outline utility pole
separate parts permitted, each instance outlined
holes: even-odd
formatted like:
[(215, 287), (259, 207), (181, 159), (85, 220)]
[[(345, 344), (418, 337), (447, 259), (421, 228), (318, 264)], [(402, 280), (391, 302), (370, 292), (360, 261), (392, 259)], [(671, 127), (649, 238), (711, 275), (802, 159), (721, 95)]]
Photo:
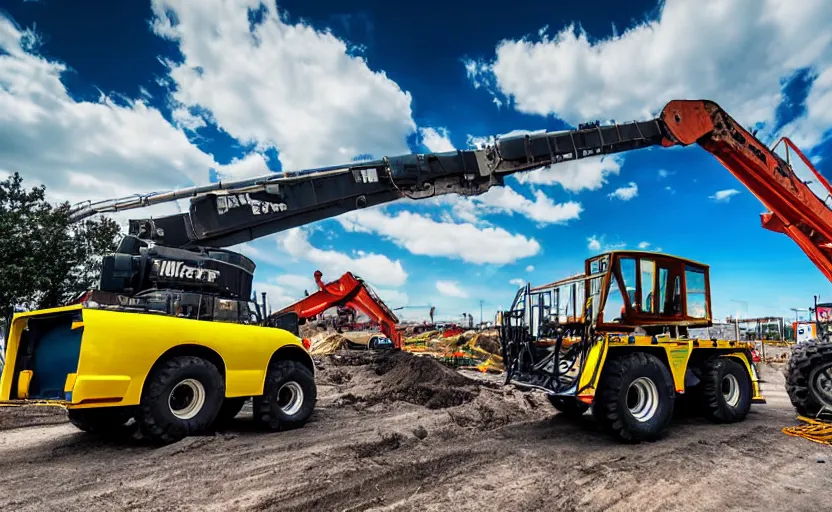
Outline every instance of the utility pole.
[(483, 307), (484, 301), (481, 299), (479, 302), (480, 307), (481, 311), (480, 323), (480, 327), (482, 327), (483, 323)]

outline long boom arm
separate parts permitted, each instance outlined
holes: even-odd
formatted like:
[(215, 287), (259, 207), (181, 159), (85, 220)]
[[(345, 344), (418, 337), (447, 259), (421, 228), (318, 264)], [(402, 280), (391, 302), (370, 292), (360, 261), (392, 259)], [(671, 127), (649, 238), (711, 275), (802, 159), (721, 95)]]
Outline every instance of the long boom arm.
[[(493, 186), (501, 186), (506, 175), (587, 157), (623, 152), (654, 146), (699, 145), (714, 156), (770, 210), (762, 215), (763, 227), (789, 235), (832, 282), (832, 211), (794, 172), (790, 164), (746, 130), (715, 103), (707, 100), (672, 100), (653, 121), (583, 127), (577, 130), (531, 134), (499, 139), (482, 149), (385, 157), (379, 160), (294, 172), (284, 172), (246, 180), (212, 184), (173, 191), (78, 205), (71, 213), (76, 220), (99, 213), (131, 209), (187, 198), (191, 200), (189, 212), (166, 217), (130, 221), (130, 233), (163, 245), (186, 248), (193, 246), (225, 247), (340, 214), (405, 198), (420, 199), (451, 193), (474, 195), (483, 193)], [(783, 143), (799, 157), (832, 195), (832, 188), (788, 138)]]
[(193, 246), (226, 247), (355, 210), (405, 198), (420, 199), (451, 193), (474, 195), (483, 193), (493, 186), (503, 185), (504, 175), (588, 156), (632, 150), (658, 144), (662, 139), (660, 125), (654, 120), (555, 133), (501, 139), (483, 149), (387, 157), (374, 161), (295, 172), (286, 172), (232, 182), (222, 182), (172, 191), (76, 205), (70, 213), (76, 221), (100, 213), (121, 211), (190, 198), (189, 212), (159, 218), (130, 220), (130, 234), (167, 246), (185, 248)]

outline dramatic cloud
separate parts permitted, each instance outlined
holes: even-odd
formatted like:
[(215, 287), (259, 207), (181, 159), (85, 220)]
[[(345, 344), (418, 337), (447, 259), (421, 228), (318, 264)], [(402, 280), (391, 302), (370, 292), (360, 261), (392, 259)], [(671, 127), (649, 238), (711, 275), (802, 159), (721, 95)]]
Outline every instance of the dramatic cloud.
[(613, 192), (607, 195), (611, 198), (615, 198), (619, 199), (623, 201), (628, 201), (634, 198), (638, 195), (638, 188), (636, 182), (629, 182), (627, 186), (618, 188)]
[(351, 55), (352, 48), (329, 32), (319, 31), (307, 25), (286, 23), (274, 3), (249, 0), (152, 0), (153, 28), (156, 34), (177, 44), (183, 58), (182, 62), (167, 62), (174, 87), (171, 100), (177, 107), (216, 125), (239, 141), (262, 148), (276, 147), (284, 169), (299, 169), (345, 162), (360, 154), (379, 155), (409, 153), (405, 138), (417, 130), (411, 116), (411, 96), (380, 71), (372, 71), (363, 57)]
[[(275, 277), (275, 282), (279, 285), (294, 291), (308, 291), (310, 294), (318, 290), (315, 282), (313, 276), (305, 276), (293, 274), (282, 274)], [(330, 276), (330, 279), (334, 279), (337, 276)], [(324, 276), (324, 280), (327, 280), (326, 276)]]
[(255, 281), (252, 286), (252, 291), (256, 292), (258, 304), (262, 302), (261, 293), (265, 292), (267, 304), (272, 311), (278, 311), (295, 302), (303, 298), (303, 294), (291, 291), (270, 281)]
[(468, 62), (465, 68), (474, 84), (510, 99), (517, 111), (544, 116), (554, 114), (573, 125), (592, 119), (614, 119), (620, 121), (653, 117), (670, 99), (713, 98), (746, 127), (760, 122), (771, 128), (777, 120), (777, 109), (783, 100), (782, 85), (802, 69), (813, 68), (818, 77), (810, 90), (806, 111), (795, 127), (808, 143), (817, 142), (830, 125), (832, 108), (832, 23), (832, 2), (822, 0), (803, 2), (796, 9), (792, 0), (668, 0), (660, 4), (661, 11), (657, 19), (639, 24), (618, 35), (599, 40), (592, 38), (575, 25), (567, 26), (551, 37), (544, 32), (537, 37), (503, 41), (497, 44), (493, 62)]
[(456, 196), (453, 204), (454, 212), (457, 217), (465, 221), (472, 221), (480, 215), (497, 213), (514, 214), (519, 214), (541, 225), (552, 224), (560, 224), (579, 217), (583, 209), (580, 203), (573, 201), (562, 203), (556, 203), (542, 191), (538, 190), (533, 192), (534, 200), (530, 200), (510, 187), (504, 186), (502, 187), (493, 187), (483, 194), (469, 198)]
[(467, 292), (461, 288), (457, 282), (450, 281), (438, 280), (436, 283), (436, 288), (438, 292), (442, 295), (447, 297), (466, 298), (469, 296)]
[(315, 247), (309, 242), (306, 231), (301, 228), (294, 228), (278, 235), (278, 241), (282, 247), (292, 258), (317, 265), (323, 274), (325, 281), (336, 279), (348, 271), (361, 276), (374, 286), (390, 286), (395, 287), (403, 285), (406, 281), (408, 276), (399, 260), (393, 261), (386, 256), (372, 253), (360, 255), (353, 257), (347, 254), (332, 250), (325, 250)]
[(739, 194), (739, 191), (735, 189), (728, 189), (724, 190), (717, 191), (714, 195), (708, 197), (711, 199), (720, 202), (727, 202), (735, 195)]
[(372, 208), (343, 214), (337, 218), (343, 227), (349, 231), (377, 234), (416, 255), (420, 255), (451, 258), (473, 263), (505, 264), (537, 254), (540, 250), (540, 245), (534, 238), (530, 239), (518, 234), (512, 234), (502, 228), (496, 227), (480, 228), (471, 223), (439, 222), (427, 216), (405, 211), (391, 215), (379, 208)]
[(558, 184), (568, 191), (573, 192), (579, 192), (583, 190), (597, 190), (607, 183), (607, 176), (619, 174), (623, 161), (621, 156), (614, 155), (601, 157), (587, 157), (583, 159), (572, 161), (568, 161), (538, 169), (513, 175), (521, 183), (541, 185), (551, 185)]
[[(149, 106), (142, 100), (115, 100), (102, 94), (96, 102), (76, 101), (70, 96), (62, 81), (66, 66), (37, 55), (37, 35), (32, 31), (20, 29), (0, 14), (0, 157), (0, 172), (11, 173), (17, 171), (25, 178), (27, 186), (44, 183), (51, 199), (74, 202), (104, 199), (207, 182), (209, 169), (213, 167), (221, 169), (212, 156), (203, 152), (189, 141), (185, 133), (171, 125), (158, 110)], [(143, 214), (174, 213), (175, 204), (152, 210), (143, 210)]]
[(426, 127), (419, 130), (422, 140), (422, 142), (429, 151), (434, 152), (441, 152), (454, 151), (455, 149), (450, 139), (450, 135), (445, 128), (436, 128)]

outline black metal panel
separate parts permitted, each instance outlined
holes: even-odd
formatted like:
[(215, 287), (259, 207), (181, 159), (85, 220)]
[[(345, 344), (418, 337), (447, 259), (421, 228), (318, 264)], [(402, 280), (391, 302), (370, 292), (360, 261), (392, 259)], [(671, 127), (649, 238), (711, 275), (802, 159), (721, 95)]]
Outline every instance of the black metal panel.
[(129, 224), (128, 233), (144, 240), (150, 240), (170, 246), (177, 247), (181, 247), (187, 244), (190, 240), (190, 219), (188, 213), (177, 214), (150, 219), (130, 219)]
[(376, 171), (376, 182), (357, 183), (352, 173), (294, 182), (279, 187), (279, 194), (256, 193), (225, 196), (210, 194), (195, 198), (191, 205), (191, 215), (196, 243), (205, 244), (209, 241), (215, 246), (225, 246), (228, 242), (218, 243), (226, 235), (242, 234), (242, 241), (254, 239), (246, 231), (262, 233), (260, 236), (277, 232), (309, 222), (308, 218), (319, 219), (326, 218), (370, 205), (367, 198), (381, 193), (385, 195), (385, 202), (401, 197), (391, 189), (391, 185), (383, 182)]
[(531, 134), (526, 136), (501, 139), (496, 145), (500, 159), (508, 164), (504, 168), (509, 169), (515, 166), (535, 163), (539, 165), (545, 165), (563, 160), (572, 160), (594, 155), (615, 153), (643, 148), (661, 143), (663, 134), (659, 123), (654, 121), (639, 122), (554, 133)]
[[(342, 214), (362, 208), (388, 203), (402, 197), (395, 191), (388, 191), (378, 194), (361, 196), (361, 207), (357, 206), (358, 198), (350, 198), (334, 203), (300, 212), (296, 212), (292, 215), (285, 215), (269, 219), (260, 224), (250, 223), (244, 230), (239, 226), (230, 228), (224, 232), (218, 231), (208, 233), (201, 239), (194, 242), (203, 245), (209, 245), (217, 247), (226, 247), (250, 241), (289, 229), (325, 219), (337, 217)], [(202, 220), (201, 215), (195, 218)]]

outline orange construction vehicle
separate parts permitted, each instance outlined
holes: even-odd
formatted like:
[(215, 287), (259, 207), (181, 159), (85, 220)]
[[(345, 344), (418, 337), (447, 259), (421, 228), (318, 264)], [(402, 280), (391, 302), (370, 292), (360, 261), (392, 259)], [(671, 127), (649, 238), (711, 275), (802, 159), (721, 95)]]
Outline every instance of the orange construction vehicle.
[(277, 318), (289, 313), (295, 313), (300, 321), (306, 321), (317, 316), (330, 308), (347, 306), (364, 313), (370, 318), (373, 323), (377, 324), (384, 335), (391, 340), (395, 348), (401, 348), (401, 336), (397, 329), (398, 318), (370, 287), (360, 278), (349, 272), (345, 273), (338, 280), (323, 284), (321, 271), (315, 271), (314, 277), (319, 290), (312, 294), (272, 314), (269, 318)]

